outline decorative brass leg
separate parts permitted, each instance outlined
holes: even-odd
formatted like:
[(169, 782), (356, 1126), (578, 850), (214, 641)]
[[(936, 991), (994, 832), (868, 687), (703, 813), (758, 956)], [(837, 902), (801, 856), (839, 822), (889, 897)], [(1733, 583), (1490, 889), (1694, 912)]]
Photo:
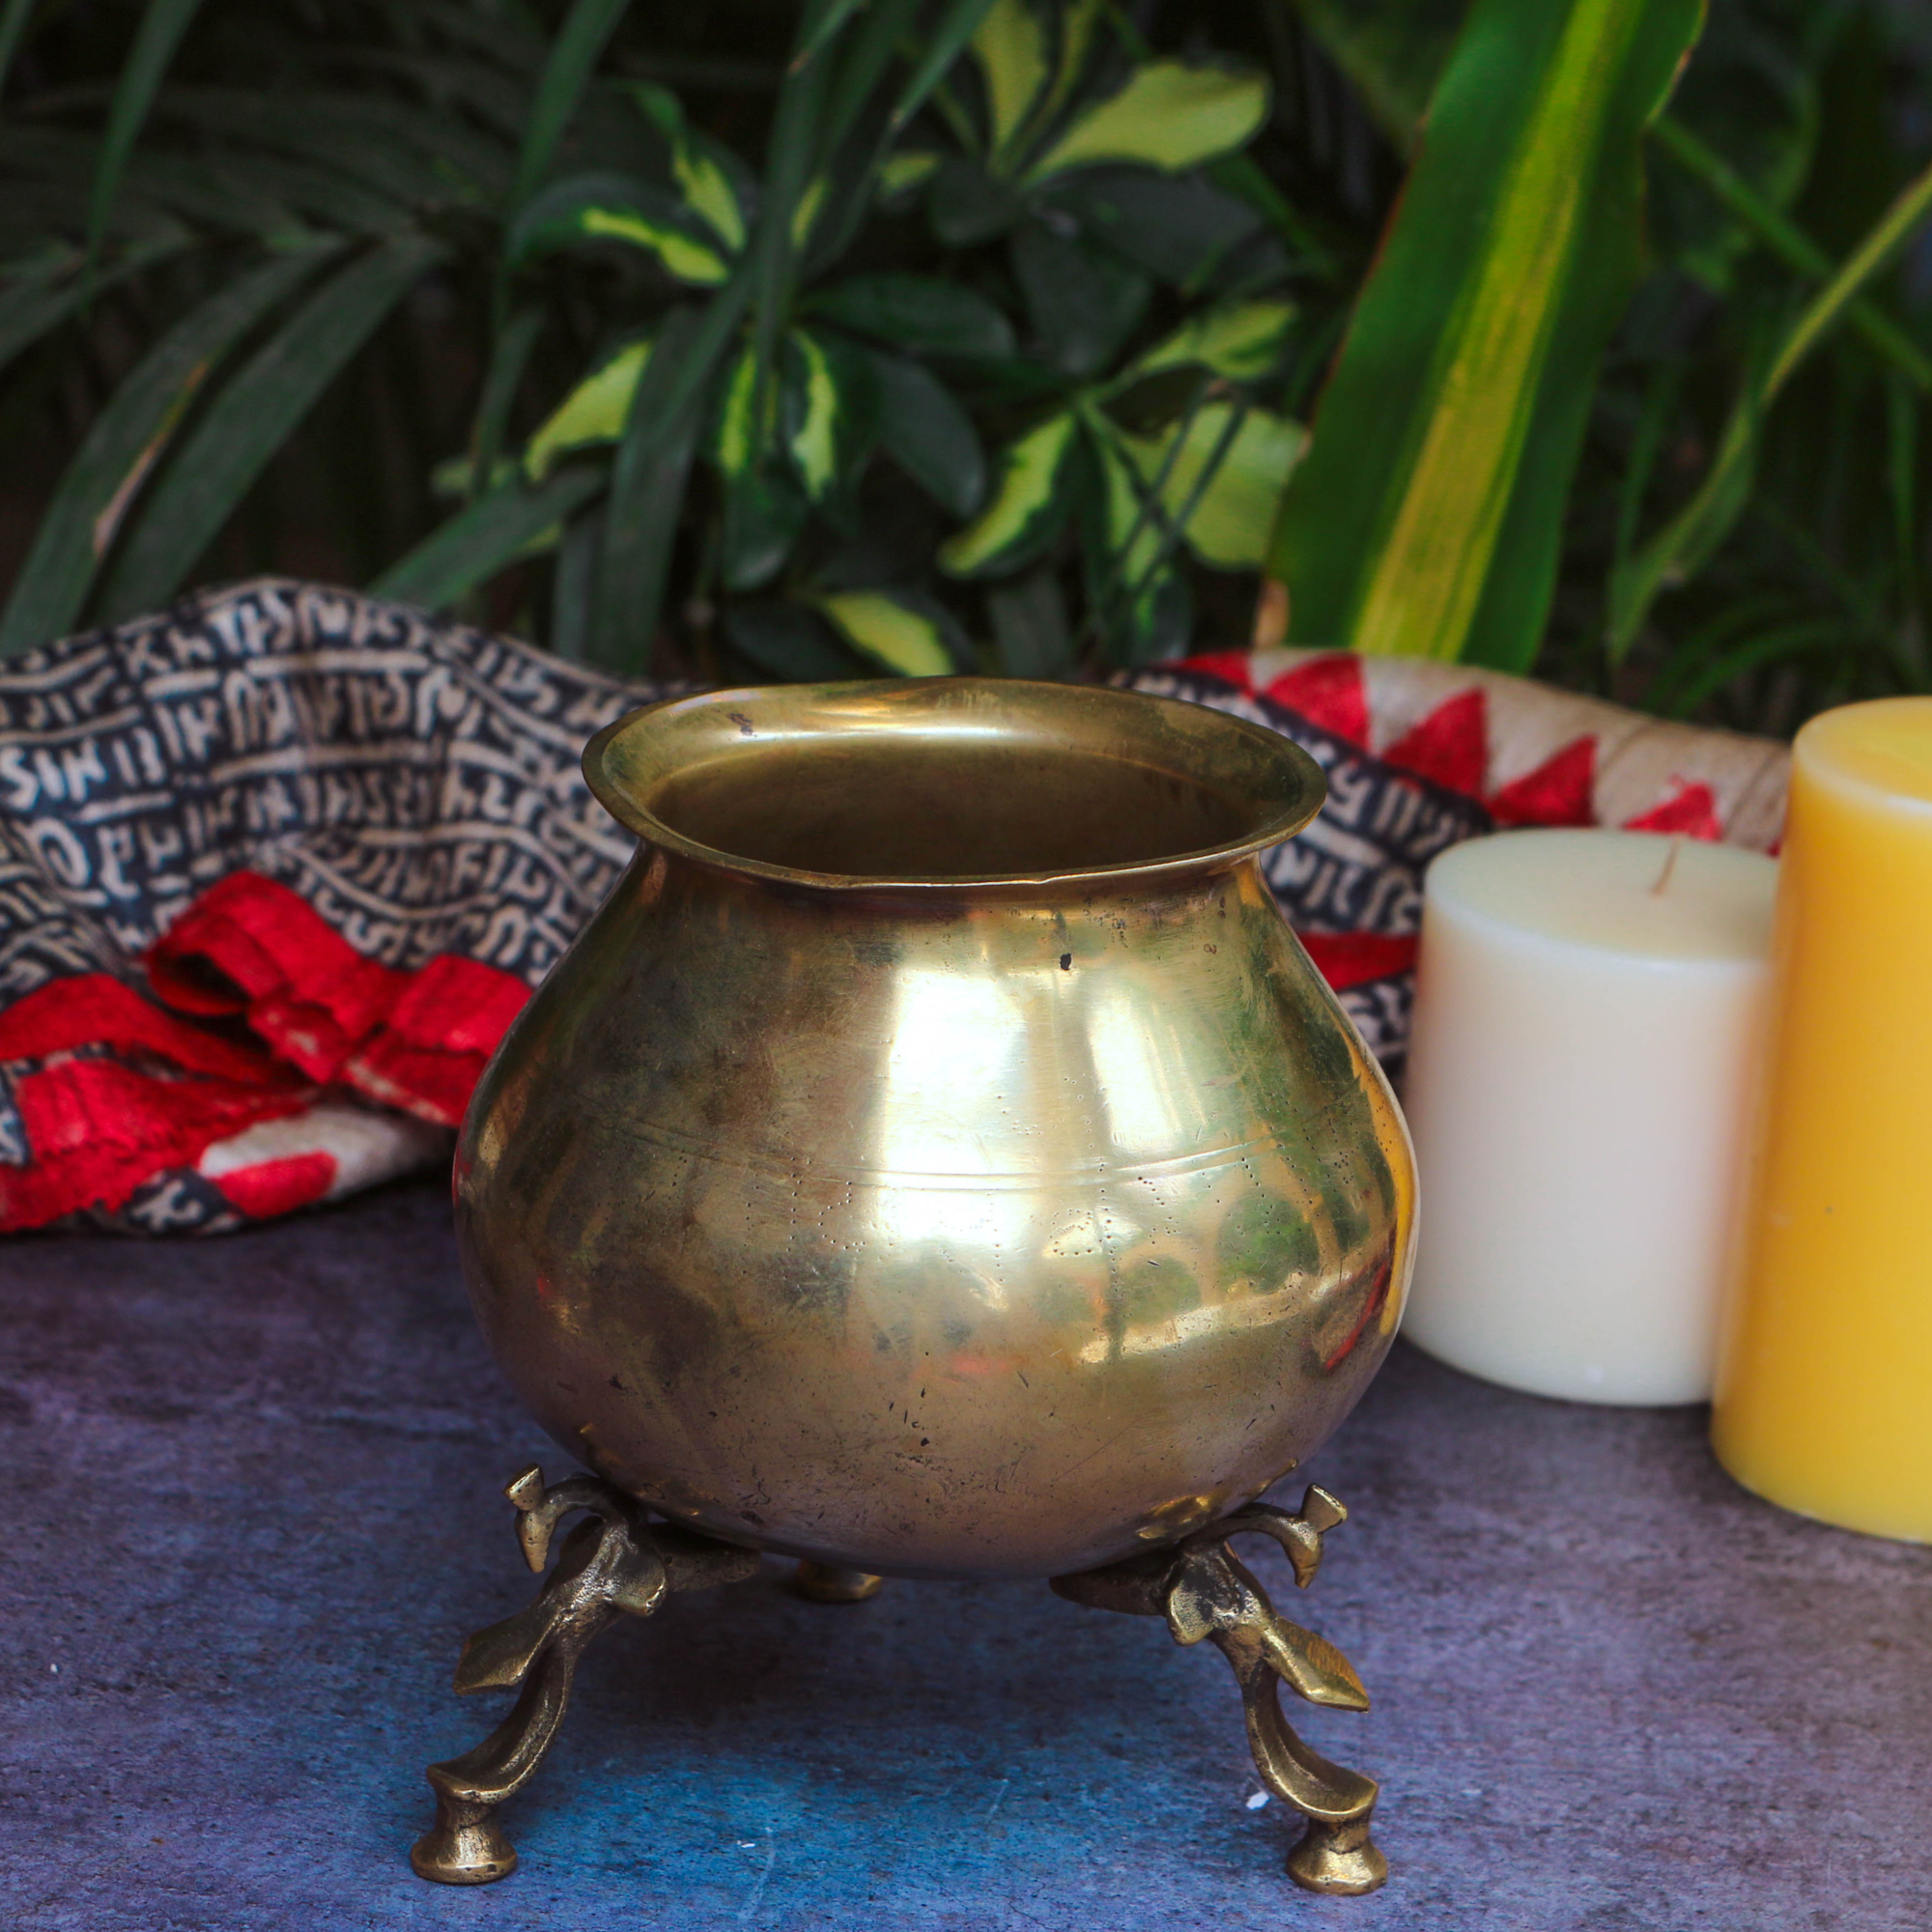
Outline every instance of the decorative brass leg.
[(872, 1573), (803, 1559), (799, 1564), (793, 1579), (797, 1592), (811, 1601), (827, 1604), (850, 1604), (869, 1600), (884, 1587), (884, 1577)]
[(1187, 1645), (1210, 1638), (1229, 1660), (1241, 1690), (1249, 1741), (1263, 1782), (1308, 1819), (1308, 1831), (1288, 1855), (1288, 1874), (1306, 1890), (1355, 1895), (1377, 1889), (1387, 1878), (1387, 1862), (1369, 1835), (1378, 1786), (1374, 1779), (1331, 1763), (1302, 1741), (1284, 1718), (1277, 1695), (1280, 1682), (1313, 1704), (1367, 1711), (1369, 1696), (1347, 1659), (1330, 1643), (1278, 1614), (1261, 1584), (1228, 1548), (1228, 1538), (1251, 1532), (1272, 1536), (1288, 1554), (1298, 1587), (1308, 1587), (1321, 1561), (1323, 1534), (1347, 1519), (1347, 1509), (1324, 1490), (1310, 1487), (1298, 1514), (1254, 1503), (1168, 1549), (1052, 1580), (1054, 1592), (1073, 1602), (1126, 1613), (1165, 1616), (1177, 1640)]
[(558, 1561), (534, 1604), (471, 1636), (464, 1647), (454, 1681), (459, 1693), (523, 1685), (512, 1712), (485, 1741), (454, 1760), (429, 1766), (426, 1776), (439, 1800), (436, 1825), (413, 1846), (410, 1861), (420, 1877), (444, 1884), (476, 1885), (505, 1877), (516, 1867), (516, 1854), (497, 1824), (494, 1811), (531, 1778), (562, 1721), (578, 1662), (593, 1638), (621, 1612), (649, 1616), (667, 1594), (748, 1579), (758, 1568), (759, 1554), (714, 1542), (670, 1524), (647, 1526), (643, 1507), (599, 1480), (579, 1475), (550, 1489), (534, 1464), (511, 1482), (505, 1492), (519, 1511), (518, 1537), (529, 1568), (542, 1572), (557, 1523), (574, 1511), (591, 1513), (566, 1539)]

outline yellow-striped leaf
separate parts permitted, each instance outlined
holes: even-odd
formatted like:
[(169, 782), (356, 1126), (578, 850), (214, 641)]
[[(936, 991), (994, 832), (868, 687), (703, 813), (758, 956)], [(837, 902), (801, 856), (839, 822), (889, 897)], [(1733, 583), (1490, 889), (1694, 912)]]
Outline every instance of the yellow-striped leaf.
[(586, 239), (624, 241), (655, 254), (671, 276), (696, 286), (714, 286), (724, 281), (728, 268), (723, 256), (671, 224), (656, 221), (633, 210), (585, 208), (577, 218), (580, 231)]
[(1158, 61), (1136, 68), (1121, 92), (1083, 114), (1027, 173), (1033, 185), (1073, 168), (1113, 161), (1138, 162), (1172, 173), (1192, 167), (1239, 148), (1260, 128), (1266, 117), (1269, 95), (1266, 81), (1257, 73)]
[(687, 202), (695, 208), (731, 250), (741, 249), (748, 234), (744, 214), (726, 173), (713, 159), (687, 144), (680, 144), (673, 152), (674, 172)]
[(651, 342), (643, 339), (621, 350), (577, 385), (531, 438), (523, 455), (526, 472), (533, 482), (541, 482), (563, 454), (572, 449), (614, 441), (622, 435), (634, 396), (651, 353)]
[(1164, 437), (1123, 438), (1145, 481), (1151, 486), (1164, 465), (1177, 436), (1182, 442), (1161, 485), (1160, 507), (1170, 522), (1187, 514), (1182, 539), (1203, 562), (1221, 569), (1255, 569), (1264, 561), (1283, 488), (1307, 446), (1308, 433), (1300, 423), (1259, 408), (1249, 408), (1230, 435), (1236, 405), (1215, 401), (1199, 410), (1184, 431), (1177, 424)]
[(952, 674), (957, 669), (936, 618), (883, 591), (863, 591), (823, 596), (815, 601), (818, 609), (856, 649), (898, 675), (914, 677)]
[(712, 457), (726, 477), (735, 477), (748, 472), (763, 440), (755, 419), (757, 360), (754, 349), (748, 344), (731, 367), (724, 384), (712, 441)]
[(878, 199), (888, 201), (908, 193), (924, 185), (939, 167), (941, 156), (934, 151), (904, 151), (892, 156), (881, 165), (878, 175)]
[(829, 187), (829, 178), (822, 174), (810, 181), (795, 205), (790, 225), (790, 242), (795, 252), (805, 248), (823, 207)]
[(1057, 491), (1062, 468), (1073, 440), (1075, 418), (1065, 412), (1050, 417), (1003, 451), (993, 498), (980, 515), (942, 545), (937, 555), (942, 570), (960, 577), (1008, 571), (1028, 560), (1045, 533), (1057, 525), (1061, 508)]
[(1118, 579), (1128, 584), (1138, 584), (1154, 563), (1162, 546), (1162, 520), (1147, 502), (1148, 491), (1121, 438), (1101, 417), (1090, 420), (1090, 438), (1103, 480), (1108, 548)]
[(1228, 302), (1195, 315), (1179, 329), (1137, 358), (1116, 386), (1169, 368), (1198, 364), (1233, 381), (1251, 381), (1266, 374), (1278, 355), (1296, 312), (1295, 303), (1280, 299)]
[(1028, 0), (996, 0), (972, 38), (971, 48), (984, 80), (990, 123), (990, 148), (996, 152), (1005, 148), (1021, 127), (1049, 76), (1045, 32), (1041, 19)]
[(1701, 19), (1700, 0), (1476, 0), (1431, 106), (1427, 133), (1318, 412), (1314, 443), (1289, 487), (1268, 561), (1288, 586), (1293, 642), (1470, 660), (1520, 670), (1533, 659), (1548, 609), (1566, 498), (1603, 348), (1635, 280), (1640, 209), (1639, 134), (1662, 103)]
[(786, 340), (793, 361), (794, 382), (787, 386), (790, 418), (786, 442), (798, 474), (811, 500), (821, 500), (837, 479), (839, 398), (831, 364), (822, 345), (808, 330), (789, 330)]
[(627, 89), (665, 136), (669, 148), (673, 175), (686, 201), (733, 253), (741, 249), (748, 234), (740, 199), (724, 167), (691, 136), (678, 98), (669, 90), (651, 83), (632, 83)]
[(695, 215), (674, 196), (655, 184), (623, 174), (599, 173), (569, 178), (542, 191), (515, 220), (506, 250), (512, 266), (520, 266), (537, 256), (588, 242), (614, 242), (639, 248), (655, 257), (669, 275), (695, 286), (715, 286), (726, 279), (727, 258), (704, 234)]

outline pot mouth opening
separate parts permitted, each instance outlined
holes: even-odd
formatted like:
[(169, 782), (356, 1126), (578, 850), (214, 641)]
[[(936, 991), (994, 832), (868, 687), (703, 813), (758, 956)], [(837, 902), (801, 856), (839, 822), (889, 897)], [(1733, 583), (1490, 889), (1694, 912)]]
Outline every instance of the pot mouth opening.
[(1287, 738), (1210, 708), (1124, 691), (981, 677), (748, 688), (669, 700), (630, 714), (599, 733), (584, 753), (584, 772), (597, 797), (619, 821), (650, 842), (726, 869), (834, 889), (1006, 887), (1203, 869), (1283, 841), (1316, 814), (1326, 789), (1319, 766)]

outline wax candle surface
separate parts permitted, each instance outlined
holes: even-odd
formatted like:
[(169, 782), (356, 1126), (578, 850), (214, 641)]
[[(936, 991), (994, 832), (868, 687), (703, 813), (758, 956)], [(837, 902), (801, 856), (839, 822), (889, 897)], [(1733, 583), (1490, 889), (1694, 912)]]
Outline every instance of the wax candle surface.
[(1511, 831), (1451, 848), (1427, 877), (1417, 1006), (1404, 1099), (1418, 1155), (1422, 1207), (1415, 1280), (1403, 1332), (1454, 1367), (1544, 1395), (1624, 1404), (1688, 1403), (1709, 1395), (1727, 1243), (1735, 1220), (1751, 1065), (1761, 1027), (1776, 866), (1757, 853), (1607, 830)]
[(1786, 845), (1778, 903), (1765, 1096), (1754, 1140), (1751, 1203), (1720, 1363), (1713, 1436), (1720, 1460), (1747, 1487), (1791, 1509), (1858, 1530), (1932, 1542), (1932, 698), (1898, 698), (1846, 707), (1812, 720), (1796, 738)]

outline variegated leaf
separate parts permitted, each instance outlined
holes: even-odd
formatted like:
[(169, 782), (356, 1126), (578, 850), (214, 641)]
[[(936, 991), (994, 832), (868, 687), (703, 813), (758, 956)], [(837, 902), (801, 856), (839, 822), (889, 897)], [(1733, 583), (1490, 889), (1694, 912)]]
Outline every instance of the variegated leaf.
[(651, 184), (627, 176), (596, 175), (565, 180), (538, 195), (515, 221), (507, 251), (514, 266), (560, 248), (598, 242), (616, 242), (645, 250), (675, 279), (696, 286), (716, 286), (726, 279), (729, 264), (724, 252), (699, 233), (697, 226), (674, 198)]
[(815, 501), (824, 497), (838, 479), (840, 398), (826, 347), (809, 330), (793, 329), (786, 335), (785, 440), (796, 472), (809, 497)]
[(1232, 381), (1252, 381), (1265, 375), (1276, 360), (1297, 311), (1294, 303), (1284, 298), (1230, 302), (1198, 313), (1134, 361), (1116, 384), (1117, 389), (1149, 375), (1171, 368), (1199, 365)]
[(1049, 78), (1045, 26), (1029, 0), (996, 0), (972, 38), (971, 49), (983, 78), (988, 105), (990, 148), (995, 154), (1006, 148), (1019, 130)]
[[(1182, 538), (1203, 563), (1227, 570), (1257, 569), (1264, 561), (1283, 488), (1308, 444), (1308, 433), (1300, 423), (1258, 408), (1248, 408), (1236, 425), (1234, 404), (1216, 401), (1202, 407), (1183, 427), (1178, 423), (1163, 437), (1122, 439), (1148, 486), (1166, 469), (1159, 495), (1163, 513), (1171, 522), (1185, 516)], [(1168, 462), (1177, 436), (1181, 446)]]
[(889, 156), (881, 165), (877, 177), (877, 194), (880, 201), (890, 201), (911, 192), (927, 183), (940, 165), (941, 155), (930, 151), (904, 151)]
[(576, 386), (531, 438), (524, 453), (525, 469), (532, 481), (541, 482), (561, 456), (569, 450), (615, 440), (622, 435), (634, 396), (650, 355), (651, 342), (646, 338), (620, 350)]
[(723, 382), (708, 452), (724, 477), (733, 478), (746, 474), (756, 463), (761, 452), (771, 445), (779, 407), (776, 387), (768, 385), (762, 394), (763, 421), (758, 420), (760, 399), (755, 350), (749, 342), (730, 365)]
[(935, 615), (885, 591), (856, 591), (824, 596), (815, 600), (818, 609), (856, 649), (900, 676), (952, 675), (957, 668)]
[(1285, 497), (1269, 565), (1287, 583), (1294, 641), (1528, 668), (1538, 645), (1552, 592), (1568, 486), (1582, 438), (1599, 356), (1636, 277), (1640, 189), (1638, 137), (1666, 96), (1701, 20), (1700, 0), (1476, 0), (1430, 108), (1428, 130), (1318, 412), (1315, 440)]
[(1058, 526), (1063, 508), (1059, 489), (1063, 466), (1074, 440), (1075, 417), (1064, 412), (1048, 418), (1003, 451), (992, 499), (979, 517), (941, 546), (938, 555), (939, 566), (952, 576), (1002, 575), (1028, 562)]
[(1171, 173), (1188, 169), (1242, 147), (1265, 121), (1269, 97), (1267, 81), (1257, 73), (1157, 60), (1135, 69), (1122, 91), (1081, 115), (1027, 173), (1033, 185), (1073, 168), (1110, 161), (1140, 162)]
[(670, 90), (651, 83), (632, 83), (628, 90), (664, 135), (670, 148), (672, 170), (685, 202), (699, 215), (729, 250), (735, 253), (743, 247), (748, 233), (744, 208), (729, 174), (714, 154), (694, 138), (686, 123), (680, 101)]

